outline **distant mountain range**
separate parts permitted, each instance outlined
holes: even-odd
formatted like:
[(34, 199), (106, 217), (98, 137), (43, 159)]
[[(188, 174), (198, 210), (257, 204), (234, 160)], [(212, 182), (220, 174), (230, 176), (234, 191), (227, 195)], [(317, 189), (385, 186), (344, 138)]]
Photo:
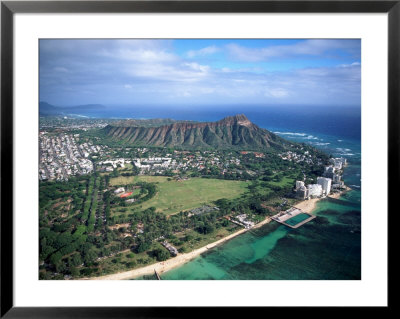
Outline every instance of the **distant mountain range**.
[(91, 104), (75, 106), (67, 107), (54, 106), (46, 102), (40, 102), (39, 105), (39, 115), (42, 116), (49, 116), (72, 115), (83, 115), (98, 111), (99, 110), (105, 109), (105, 106), (97, 104)]
[(259, 127), (253, 123), (243, 114), (233, 115), (216, 122), (197, 122), (173, 121), (173, 123), (167, 124), (160, 122), (160, 125), (149, 125), (148, 120), (120, 121), (121, 122), (111, 124), (102, 129), (105, 136), (126, 145), (145, 146), (175, 147), (201, 149), (208, 148), (231, 149), (252, 149), (257, 150), (269, 148), (283, 149), (294, 144), (265, 129)]

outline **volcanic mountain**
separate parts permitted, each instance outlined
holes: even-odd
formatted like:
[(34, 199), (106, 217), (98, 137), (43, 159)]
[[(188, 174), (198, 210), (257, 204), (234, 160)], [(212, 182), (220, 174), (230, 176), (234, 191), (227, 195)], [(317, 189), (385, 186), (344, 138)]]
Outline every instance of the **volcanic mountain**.
[(103, 128), (103, 133), (109, 138), (127, 145), (171, 147), (199, 149), (209, 148), (228, 149), (234, 148), (241, 149), (258, 150), (268, 148), (282, 149), (293, 144), (265, 129), (259, 127), (253, 123), (243, 114), (233, 115), (216, 122), (190, 122), (178, 121), (173, 123), (157, 126), (140, 125), (140, 121), (114, 123)]

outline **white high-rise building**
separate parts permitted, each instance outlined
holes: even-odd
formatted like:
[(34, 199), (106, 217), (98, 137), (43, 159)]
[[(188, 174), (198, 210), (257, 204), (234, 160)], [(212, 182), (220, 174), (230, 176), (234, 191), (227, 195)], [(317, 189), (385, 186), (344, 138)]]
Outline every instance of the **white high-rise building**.
[(339, 183), (341, 180), (341, 176), (338, 174), (334, 174), (333, 177), (333, 181), (331, 182), (335, 183)]
[(322, 194), (322, 186), (319, 184), (310, 184), (307, 186), (308, 190), (308, 196), (313, 197), (320, 197)]
[(335, 173), (335, 168), (331, 166), (327, 166), (326, 165), (325, 170), (323, 174), (323, 176), (330, 178), (333, 178), (333, 176)]
[(318, 177), (317, 180), (317, 184), (321, 185), (322, 187), (322, 189), (325, 193), (327, 196), (330, 192), (332, 183), (332, 179), (323, 177)]
[(341, 158), (337, 158), (335, 159), (341, 162), (343, 166), (347, 164), (347, 159), (343, 157), (339, 157)]
[(296, 189), (296, 197), (299, 198), (304, 199), (308, 197), (308, 189), (304, 186), (299, 187), (301, 188)]

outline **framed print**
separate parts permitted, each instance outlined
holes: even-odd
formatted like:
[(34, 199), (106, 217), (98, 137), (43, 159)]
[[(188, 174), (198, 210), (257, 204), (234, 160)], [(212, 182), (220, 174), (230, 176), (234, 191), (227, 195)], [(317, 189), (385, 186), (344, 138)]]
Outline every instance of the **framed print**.
[(93, 1), (2, 1), (1, 8), (1, 119), (1, 314), (10, 317), (54, 317), (60, 314), (85, 317), (188, 316), (188, 307), (276, 307), (389, 306), (388, 241), (389, 210), (393, 204), (393, 184), (398, 177), (399, 31), (400, 3), (394, 1)]

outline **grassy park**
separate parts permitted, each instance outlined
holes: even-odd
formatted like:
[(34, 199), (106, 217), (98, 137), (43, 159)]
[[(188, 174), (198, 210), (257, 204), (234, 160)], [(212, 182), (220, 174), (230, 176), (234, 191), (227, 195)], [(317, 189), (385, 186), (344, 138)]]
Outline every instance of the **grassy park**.
[(124, 185), (142, 182), (157, 183), (157, 194), (149, 200), (141, 204), (142, 208), (156, 207), (157, 211), (169, 215), (185, 210), (189, 210), (200, 206), (204, 204), (209, 204), (214, 201), (223, 198), (231, 199), (238, 197), (247, 191), (248, 182), (240, 181), (233, 181), (213, 179), (197, 178), (191, 178), (187, 180), (182, 180), (178, 181), (164, 176), (131, 176), (125, 177), (122, 176), (110, 179), (110, 185)]

